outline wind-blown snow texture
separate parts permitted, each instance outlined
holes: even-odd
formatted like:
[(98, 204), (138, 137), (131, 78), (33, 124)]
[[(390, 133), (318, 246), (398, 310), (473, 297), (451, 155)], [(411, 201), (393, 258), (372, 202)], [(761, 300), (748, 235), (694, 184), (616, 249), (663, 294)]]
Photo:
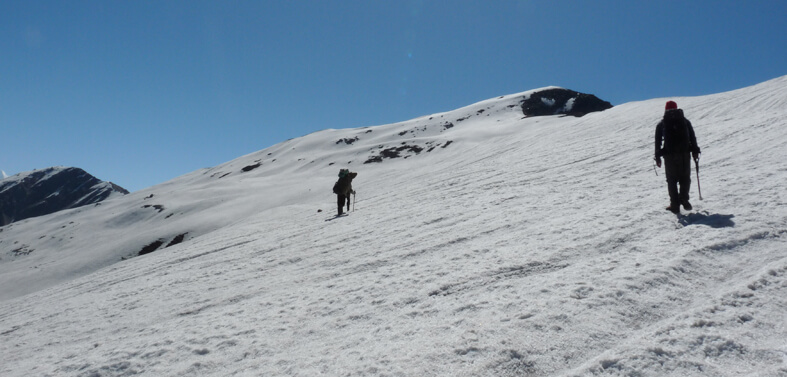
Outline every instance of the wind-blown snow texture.
[[(493, 99), (450, 112), (385, 126), (319, 132), (92, 207), (70, 210), (0, 228), (0, 288), (0, 373), (4, 376), (126, 376), (130, 375), (357, 376), (787, 376), (787, 208), (786, 204), (787, 76), (749, 88), (704, 97), (674, 98), (693, 123), (703, 152), (700, 172), (704, 201), (698, 201), (695, 181), (692, 189), (695, 211), (678, 217), (664, 210), (668, 201), (663, 172), (654, 175), (652, 137), (666, 99), (630, 103), (579, 118), (558, 116), (523, 118), (519, 104), (530, 92)], [(334, 220), (335, 197), (330, 190), (340, 167), (356, 171), (357, 211)], [(147, 246), (150, 254), (134, 258)]]

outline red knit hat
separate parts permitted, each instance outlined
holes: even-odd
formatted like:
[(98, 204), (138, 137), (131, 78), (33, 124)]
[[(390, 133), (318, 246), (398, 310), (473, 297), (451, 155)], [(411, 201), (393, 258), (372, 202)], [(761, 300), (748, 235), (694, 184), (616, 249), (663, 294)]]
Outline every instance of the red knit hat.
[(665, 110), (677, 109), (678, 107), (675, 101), (669, 101), (666, 103)]

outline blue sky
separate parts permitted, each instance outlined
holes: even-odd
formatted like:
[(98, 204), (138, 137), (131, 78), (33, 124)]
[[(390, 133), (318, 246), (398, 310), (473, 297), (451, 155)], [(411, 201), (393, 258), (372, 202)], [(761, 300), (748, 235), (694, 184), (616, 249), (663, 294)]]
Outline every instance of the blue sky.
[(75, 166), (134, 191), (322, 129), (359, 127), (392, 123), (452, 109), (497, 96), (553, 85), (593, 94), (616, 104), (660, 97), (703, 95), (741, 88), (787, 74), (787, 1), (770, 1), (535, 1), (531, 0), (505, 1), (284, 1), (32, 1), (0, 0), (0, 169), (10, 174), (58, 165)]

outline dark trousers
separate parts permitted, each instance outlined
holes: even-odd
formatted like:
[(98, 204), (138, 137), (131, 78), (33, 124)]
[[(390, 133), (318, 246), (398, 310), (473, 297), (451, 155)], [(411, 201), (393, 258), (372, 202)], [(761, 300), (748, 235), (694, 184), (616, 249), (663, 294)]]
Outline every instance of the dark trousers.
[(664, 155), (665, 172), (669, 196), (671, 205), (676, 207), (681, 204), (689, 201), (689, 193), (691, 182), (691, 158), (690, 153), (679, 153), (675, 154)]
[(339, 215), (343, 214), (343, 208), (346, 200), (347, 211), (349, 211), (351, 202), (350, 201), (350, 194), (345, 195), (343, 194), (337, 194), (337, 198), (338, 212)]

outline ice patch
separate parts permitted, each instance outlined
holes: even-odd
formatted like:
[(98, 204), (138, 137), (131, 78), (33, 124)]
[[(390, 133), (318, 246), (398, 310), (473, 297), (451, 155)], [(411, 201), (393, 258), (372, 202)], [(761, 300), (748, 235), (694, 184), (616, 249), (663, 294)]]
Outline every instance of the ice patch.
[(563, 112), (569, 113), (570, 112), (573, 110), (574, 103), (576, 98), (570, 98), (566, 103), (562, 111)]

